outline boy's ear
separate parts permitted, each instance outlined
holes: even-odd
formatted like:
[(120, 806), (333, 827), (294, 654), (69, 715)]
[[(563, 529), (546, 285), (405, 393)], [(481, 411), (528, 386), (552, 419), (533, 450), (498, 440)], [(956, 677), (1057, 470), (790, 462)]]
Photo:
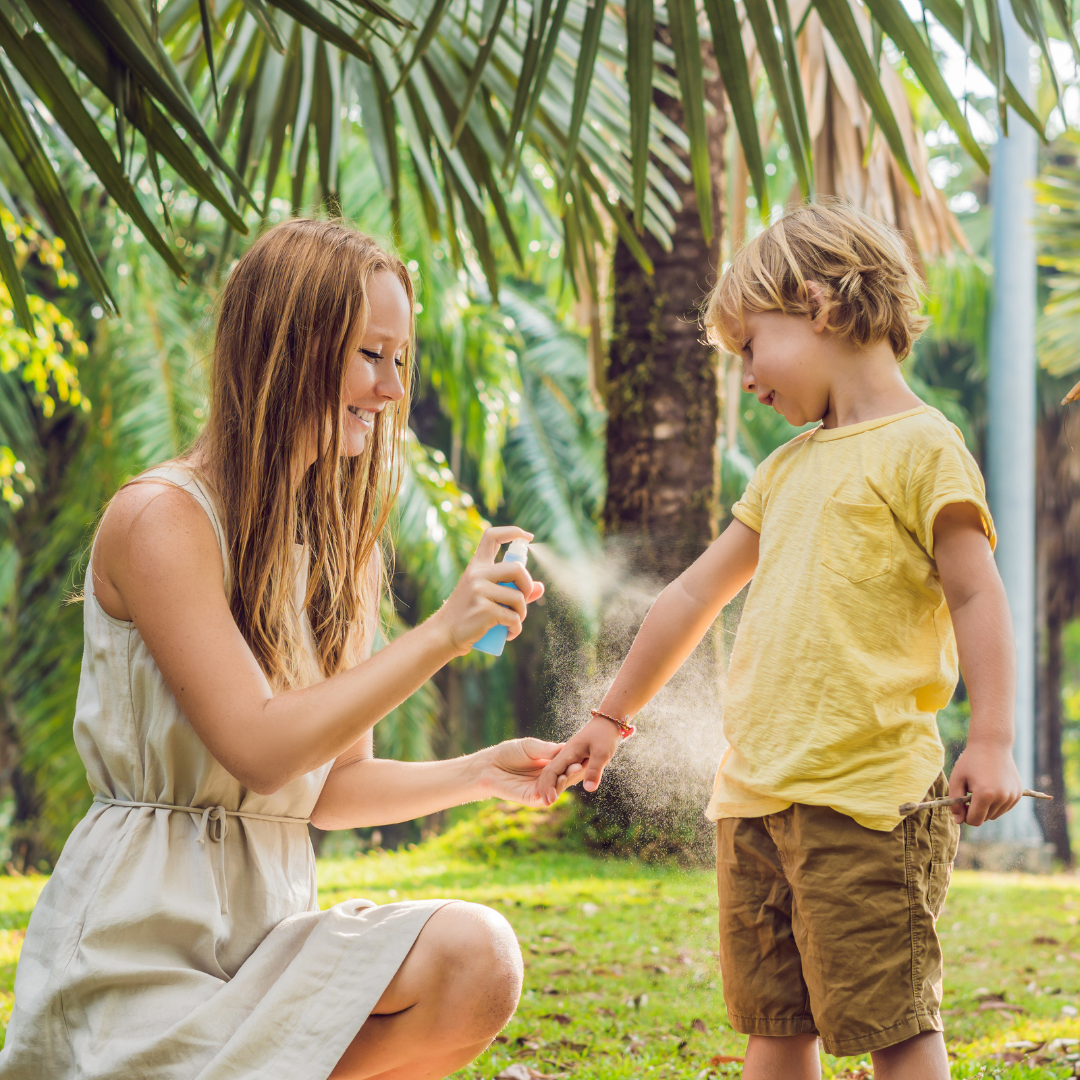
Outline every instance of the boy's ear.
[(806, 283), (807, 297), (813, 311), (812, 328), (815, 333), (820, 333), (826, 329), (829, 313), (824, 290), (818, 282), (809, 279)]

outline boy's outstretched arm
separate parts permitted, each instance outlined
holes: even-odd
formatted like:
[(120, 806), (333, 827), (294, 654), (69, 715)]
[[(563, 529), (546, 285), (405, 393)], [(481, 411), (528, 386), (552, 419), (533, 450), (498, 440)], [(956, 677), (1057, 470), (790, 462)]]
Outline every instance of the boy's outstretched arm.
[[(687, 570), (664, 589), (649, 611), (614, 682), (597, 709), (615, 717), (633, 716), (660, 690), (693, 651), (723, 608), (753, 576), (758, 560), (759, 534), (736, 519)], [(587, 791), (597, 790), (604, 770), (622, 738), (616, 726), (605, 719), (592, 719), (571, 739), (542, 772), (537, 784), (542, 798), (549, 804), (556, 798), (556, 781), (574, 762), (584, 765), (583, 784)]]
[(934, 556), (956, 634), (960, 663), (972, 710), (966, 749), (957, 760), (950, 778), (950, 797), (972, 793), (971, 804), (952, 807), (955, 820), (975, 826), (1003, 815), (1019, 801), (1023, 787), (1012, 753), (1015, 729), (1016, 659), (1011, 618), (1005, 592), (977, 509), (970, 502), (945, 505), (934, 522)]

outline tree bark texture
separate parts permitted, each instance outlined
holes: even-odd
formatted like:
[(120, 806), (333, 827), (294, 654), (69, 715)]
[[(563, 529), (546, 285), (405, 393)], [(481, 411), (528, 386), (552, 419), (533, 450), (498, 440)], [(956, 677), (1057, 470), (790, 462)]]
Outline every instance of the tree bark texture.
[[(603, 517), (606, 534), (624, 537), (639, 568), (670, 581), (715, 538), (718, 514), (718, 367), (716, 350), (705, 343), (698, 312), (716, 279), (722, 218), (723, 143), (726, 123), (723, 88), (710, 53), (706, 53), (706, 95), (715, 112), (707, 120), (713, 179), (714, 236), (706, 243), (688, 163), (686, 180), (662, 168), (679, 196), (670, 253), (648, 234), (641, 238), (656, 270), (652, 276), (644, 272), (622, 240), (616, 247), (613, 264), (613, 321), (607, 377), (607, 497)], [(684, 127), (682, 103), (654, 89), (654, 105), (679, 126)]]
[(1080, 430), (1075, 411), (1069, 413), (1053, 405), (1042, 410), (1037, 431), (1037, 511), (1036, 528), (1038, 653), (1036, 719), (1036, 783), (1054, 797), (1054, 802), (1038, 803), (1037, 810), (1046, 840), (1054, 845), (1056, 857), (1068, 865), (1073, 863), (1066, 816), (1067, 804), (1062, 746), (1064, 716), (1061, 689), (1063, 670), (1062, 631), (1065, 624), (1080, 613), (1080, 450), (1076, 449)]
[[(608, 485), (603, 520), (606, 537), (615, 540), (634, 571), (667, 583), (684, 570), (716, 536), (719, 512), (719, 369), (717, 351), (705, 343), (699, 312), (717, 277), (722, 226), (723, 154), (726, 121), (724, 91), (709, 46), (703, 49), (706, 97), (714, 109), (706, 122), (713, 184), (713, 237), (706, 242), (686, 154), (681, 155), (686, 167), (685, 179), (660, 165), (678, 197), (670, 252), (648, 234), (640, 239), (654, 266), (654, 274), (645, 273), (623, 241), (617, 244), (612, 265), (612, 331), (605, 383), (608, 414), (606, 457)], [(613, 768), (595, 794), (575, 789), (582, 811), (586, 842), (604, 851), (677, 857), (697, 863), (712, 856), (712, 836), (694, 799), (692, 809), (677, 800), (645, 813), (628, 778)], [(600, 667), (605, 669), (623, 659), (639, 622), (617, 606), (604, 613), (596, 652)], [(685, 128), (682, 103), (654, 89), (653, 104), (681, 128)], [(680, 672), (672, 682), (677, 691), (686, 674)], [(670, 45), (664, 29), (657, 36)]]

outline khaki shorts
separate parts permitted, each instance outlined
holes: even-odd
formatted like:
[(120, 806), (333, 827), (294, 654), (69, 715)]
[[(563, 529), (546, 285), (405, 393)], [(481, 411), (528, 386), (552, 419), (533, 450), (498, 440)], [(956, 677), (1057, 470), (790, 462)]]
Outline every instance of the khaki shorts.
[[(913, 814), (889, 832), (874, 831), (827, 807), (796, 804), (781, 812), (756, 818), (730, 818), (717, 821), (720, 955), (724, 997), (732, 1027), (740, 1033), (768, 1036), (820, 1034), (826, 1052), (839, 1056), (860, 1054), (894, 1045), (924, 1031), (941, 1031), (942, 957), (935, 924), (946, 897), (960, 832), (946, 806)], [(930, 798), (948, 793), (944, 774), (930, 788)]]

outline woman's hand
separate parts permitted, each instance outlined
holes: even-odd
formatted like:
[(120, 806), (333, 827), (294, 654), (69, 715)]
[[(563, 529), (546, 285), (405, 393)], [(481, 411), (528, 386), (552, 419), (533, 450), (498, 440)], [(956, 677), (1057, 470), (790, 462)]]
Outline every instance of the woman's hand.
[[(541, 796), (537, 781), (543, 769), (561, 749), (561, 744), (530, 738), (504, 741), (480, 753), (489, 757), (480, 780), (486, 795), (536, 808), (547, 806), (550, 801)], [(563, 776), (559, 777), (554, 797), (580, 780), (583, 771), (580, 766), (571, 765)]]
[[(510, 641), (521, 633), (521, 625), (527, 613), (527, 605), (544, 594), (544, 585), (534, 582), (523, 562), (495, 562), (495, 557), (502, 545), (520, 537), (530, 541), (533, 535), (514, 526), (503, 526), (486, 530), (471, 561), (451, 595), (429, 622), (438, 626), (455, 655), (464, 655), (489, 629), (498, 624), (508, 626)], [(517, 588), (506, 587), (499, 582), (512, 582)]]

